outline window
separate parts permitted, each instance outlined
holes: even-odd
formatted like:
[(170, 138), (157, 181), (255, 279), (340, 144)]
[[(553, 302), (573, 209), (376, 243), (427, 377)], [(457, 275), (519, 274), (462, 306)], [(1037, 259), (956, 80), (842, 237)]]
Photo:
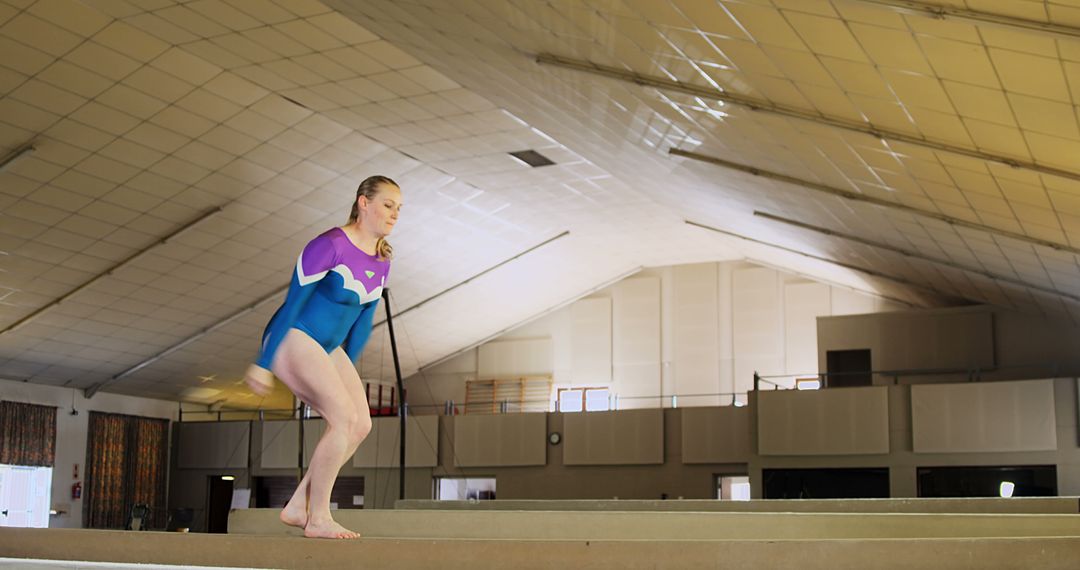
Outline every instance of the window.
[(1030, 466), (938, 466), (917, 468), (917, 497), (995, 497), (1056, 496), (1058, 492), (1058, 477), (1056, 465), (1034, 465)]
[(609, 399), (610, 391), (605, 388), (601, 389), (595, 388), (585, 390), (585, 407), (586, 411), (605, 411), (609, 410)]
[(746, 501), (750, 501), (750, 486), (749, 477), (745, 475), (725, 475), (717, 477), (717, 499), (723, 500)]
[(580, 412), (583, 408), (583, 389), (560, 389), (558, 396), (558, 411), (563, 412)]
[(610, 410), (610, 390), (606, 388), (594, 387), (592, 388), (567, 388), (558, 390), (558, 412), (605, 411)]
[(470, 478), (436, 477), (434, 481), (434, 490), (435, 500), (493, 500), (497, 497), (495, 493), (496, 485), (496, 478)]
[(10, 465), (0, 465), (0, 527), (48, 528), (49, 524), (49, 515), (51, 495), (52, 468)]
[(889, 468), (808, 468), (804, 469), (762, 469), (762, 499), (836, 499), (859, 498), (886, 498), (890, 497)]

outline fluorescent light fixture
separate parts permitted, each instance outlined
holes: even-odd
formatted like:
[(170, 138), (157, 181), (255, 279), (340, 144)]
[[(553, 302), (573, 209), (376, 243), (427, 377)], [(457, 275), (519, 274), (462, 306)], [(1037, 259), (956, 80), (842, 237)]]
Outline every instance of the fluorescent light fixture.
[(1012, 498), (1015, 488), (1015, 484), (1009, 481), (1005, 481), (1000, 484), (999, 493), (1000, 497), (1005, 498)]
[(4, 170), (11, 164), (26, 155), (31, 153), (36, 149), (31, 142), (16, 149), (9, 153), (0, 160), (0, 171)]
[(222, 477), (221, 475), (221, 480), (226, 481), (234, 481), (235, 477), (231, 475), (223, 475)]

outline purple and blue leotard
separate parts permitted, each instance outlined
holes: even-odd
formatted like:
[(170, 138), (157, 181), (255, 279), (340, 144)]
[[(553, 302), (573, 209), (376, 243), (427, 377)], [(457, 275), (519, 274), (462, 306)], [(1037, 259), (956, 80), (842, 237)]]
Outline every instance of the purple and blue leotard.
[(364, 252), (351, 242), (344, 230), (336, 227), (314, 238), (307, 244), (298, 258), (284, 303), (274, 314), (264, 331), (261, 351), (256, 363), (263, 368), (270, 369), (277, 349), (290, 329), (295, 328), (305, 333), (322, 346), (328, 354), (340, 346), (354, 363), (360, 354), (371, 332), (374, 314), (389, 272), (390, 262)]

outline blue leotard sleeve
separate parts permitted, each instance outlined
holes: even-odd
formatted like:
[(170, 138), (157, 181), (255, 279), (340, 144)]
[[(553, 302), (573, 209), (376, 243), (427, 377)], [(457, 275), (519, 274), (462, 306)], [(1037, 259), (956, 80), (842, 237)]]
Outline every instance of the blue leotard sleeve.
[(333, 241), (324, 234), (317, 237), (307, 244), (298, 258), (290, 283), (289, 289), (284, 303), (271, 320), (264, 338), (261, 350), (256, 364), (269, 370), (278, 347), (296, 320), (302, 308), (316, 288), (318, 284), (337, 263), (338, 255)]
[(344, 349), (350, 360), (355, 362), (362, 352), (365, 345), (371, 334), (373, 321), (379, 301), (378, 298), (364, 305), (361, 313), (351, 328), (344, 344)]

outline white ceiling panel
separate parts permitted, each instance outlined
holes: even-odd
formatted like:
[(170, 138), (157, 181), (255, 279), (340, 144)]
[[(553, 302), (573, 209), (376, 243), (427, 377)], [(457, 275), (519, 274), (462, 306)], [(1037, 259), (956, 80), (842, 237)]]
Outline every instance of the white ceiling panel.
[[(407, 311), (396, 325), (406, 375), (642, 267), (740, 258), (918, 306), (978, 302), (1080, 320), (1080, 208), (1079, 39), (950, 17), (940, 21), (857, 0), (665, 1), (270, 0), (124, 1), (0, 0), (0, 152), (32, 142), (36, 148), (0, 173), (0, 376), (45, 383), (185, 400), (214, 389), (238, 405), (259, 405), (236, 384), (281, 296), (297, 252), (317, 233), (344, 222), (359, 179), (385, 174), (401, 183), (405, 199), (390, 286), (395, 310)], [(992, 2), (950, 1), (951, 7), (1074, 27), (1076, 11), (1056, 2)], [(362, 358), (364, 377), (393, 377), (381, 325)], [(556, 165), (531, 169), (507, 155), (527, 148), (546, 154)], [(673, 147), (743, 165), (763, 176), (670, 154)], [(594, 71), (536, 62), (539, 53), (568, 58)], [(762, 217), (757, 212), (836, 232), (832, 235)], [(656, 79), (648, 87), (626, 80), (627, 73)]]

